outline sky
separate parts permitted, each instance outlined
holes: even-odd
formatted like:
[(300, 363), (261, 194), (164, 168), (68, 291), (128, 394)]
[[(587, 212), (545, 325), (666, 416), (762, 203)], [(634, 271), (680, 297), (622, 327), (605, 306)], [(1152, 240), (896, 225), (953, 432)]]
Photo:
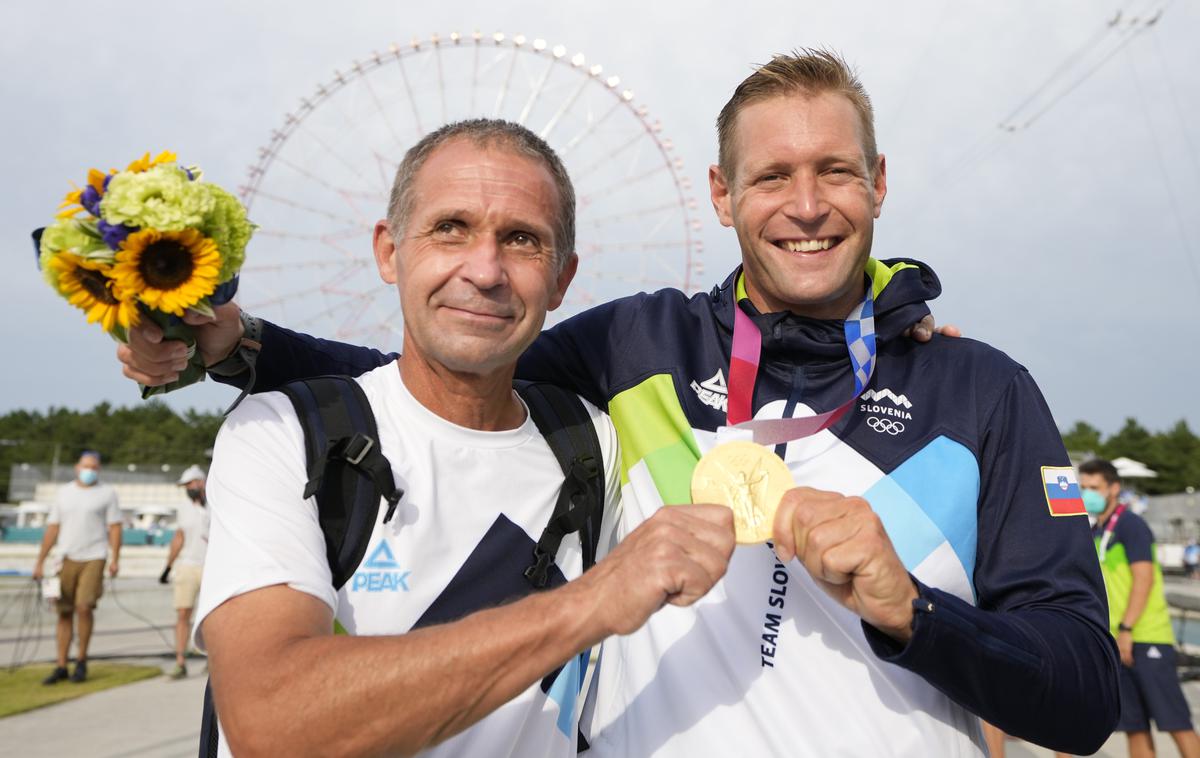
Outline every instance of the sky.
[[(91, 167), (121, 166), (147, 150), (173, 149), (213, 181), (235, 190), (303, 98), (374, 53), (453, 32), (518, 35), (560, 46), (619, 79), (644, 117), (621, 111), (630, 124), (657, 123), (656, 143), (638, 146), (639, 160), (653, 160), (665, 140), (672, 184), (627, 192), (634, 205), (664, 197), (694, 241), (686, 251), (660, 246), (644, 261), (592, 266), (609, 277), (605, 296), (673, 283), (683, 269), (690, 287), (703, 290), (722, 280), (739, 260), (735, 237), (716, 222), (706, 193), (706, 173), (716, 151), (714, 116), (753, 64), (802, 45), (835, 48), (856, 66), (875, 104), (879, 148), (888, 158), (888, 195), (875, 229), (875, 256), (919, 258), (937, 271), (945, 292), (931, 304), (937, 318), (1008, 353), (1032, 372), (1061, 429), (1083, 419), (1111, 434), (1131, 415), (1154, 431), (1183, 420), (1200, 429), (1200, 410), (1188, 400), (1200, 363), (1185, 334), (1200, 296), (1200, 239), (1187, 198), (1200, 196), (1200, 136), (1186, 127), (1200, 116), (1200, 67), (1192, 50), (1200, 27), (1200, 3), (1071, 1), (757, 2), (680, 2), (325, 2), (89, 3), (6, 3), (0, 14), (0, 97), (6, 105), (0, 124), (0, 173), (7, 187), (0, 217), (8, 273), (0, 279), (0, 336), (10, 361), (0, 378), (0, 412), (139, 403), (136, 387), (121, 376), (112, 341), (49, 290), (36, 270), (28, 231), (49, 221), (63, 193)], [(274, 232), (311, 221), (313, 209), (282, 211), (257, 198), (250, 217), (264, 226), (246, 254), (261, 267), (243, 286), (243, 303), (273, 281), (266, 263), (299, 248)], [(261, 183), (298, 197), (343, 172), (328, 154), (303, 152), (311, 182), (287, 174), (277, 160)], [(307, 121), (366, 135), (389, 121), (329, 104)], [(234, 397), (230, 389), (207, 383), (167, 397), (174, 409), (219, 410)], [(381, 82), (379, 112), (419, 111), (400, 91)], [(611, 146), (599, 134), (579, 149), (599, 166)], [(289, 274), (328, 285), (333, 275), (301, 266)], [(302, 282), (278, 293), (301, 305), (311, 303)], [(521, 57), (524, 82), (530, 87), (539, 70)], [(597, 108), (607, 94), (598, 83), (586, 92)], [(337, 328), (292, 321), (267, 314), (325, 335)], [(356, 209), (355, 220), (372, 216), (373, 200)], [(351, 252), (370, 260), (364, 235)], [(581, 271), (589, 263), (581, 226)], [(426, 120), (437, 118), (427, 101), (419, 107)], [(414, 74), (432, 82), (429, 65)]]

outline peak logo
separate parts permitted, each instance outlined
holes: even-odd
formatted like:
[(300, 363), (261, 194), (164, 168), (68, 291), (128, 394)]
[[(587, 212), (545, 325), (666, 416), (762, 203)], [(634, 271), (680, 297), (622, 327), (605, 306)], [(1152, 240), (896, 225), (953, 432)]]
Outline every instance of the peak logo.
[(398, 568), (398, 564), (386, 540), (382, 540), (365, 562), (364, 566), (370, 568)]
[(696, 394), (700, 402), (721, 412), (727, 412), (728, 396), (727, 384), (722, 370), (718, 369), (712, 377), (702, 382), (692, 381), (689, 386)]
[(408, 581), (411, 571), (399, 570), (400, 566), (385, 538), (380, 542), (361, 566), (368, 571), (360, 570), (353, 575), (350, 585), (350, 592), (409, 592)]

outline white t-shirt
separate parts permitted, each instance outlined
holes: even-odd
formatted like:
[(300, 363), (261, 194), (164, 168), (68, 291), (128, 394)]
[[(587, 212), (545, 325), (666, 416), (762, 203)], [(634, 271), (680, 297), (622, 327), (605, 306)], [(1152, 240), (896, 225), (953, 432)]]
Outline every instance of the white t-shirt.
[(108, 525), (122, 523), (122, 518), (115, 489), (103, 483), (84, 487), (74, 480), (68, 484), (59, 487), (55, 500), (50, 507), (47, 522), (61, 525), (57, 543), (66, 558), (76, 561), (85, 561), (106, 559), (108, 550)]
[(183, 532), (183, 546), (176, 560), (178, 564), (199, 566), (203, 565), (208, 544), (210, 521), (210, 514), (208, 508), (189, 500), (188, 504), (179, 507), (177, 511), (177, 528)]
[[(461, 616), (455, 607), (498, 603), (507, 598), (505, 587), (518, 580), (553, 510), (564, 477), (554, 455), (530, 418), (518, 429), (491, 433), (454, 426), (419, 404), (402, 384), (397, 364), (391, 363), (358, 378), (375, 412), (382, 451), (392, 464), (396, 483), (405, 493), (392, 520), (385, 524), (382, 506), (362, 565), (340, 592), (333, 591), (315, 500), (302, 498), (306, 477), (302, 431), (289, 400), (278, 392), (249, 397), (228, 417), (218, 437), (208, 483), (212, 527), (199, 600), (195, 635), (197, 647), (204, 648), (199, 626), (212, 610), (231, 597), (280, 583), (318, 598), (334, 610), (337, 623), (353, 635), (403, 634), (415, 626)], [(587, 654), (568, 662), (544, 691), (539, 682), (470, 728), (426, 752), (423, 756), (575, 756), (580, 691)], [(617, 435), (607, 417), (589, 405), (604, 455), (606, 504), (601, 550), (606, 548), (619, 503)], [(577, 536), (564, 539), (555, 562), (568, 580), (582, 573), (582, 553)], [(222, 735), (221, 755), (230, 755)]]

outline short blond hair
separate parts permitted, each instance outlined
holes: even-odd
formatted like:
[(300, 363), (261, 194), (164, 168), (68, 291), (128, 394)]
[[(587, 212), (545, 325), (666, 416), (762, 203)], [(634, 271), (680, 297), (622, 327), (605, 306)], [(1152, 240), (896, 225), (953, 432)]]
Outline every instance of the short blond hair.
[(779, 96), (799, 94), (809, 97), (829, 92), (843, 95), (852, 103), (859, 116), (862, 127), (863, 150), (870, 171), (874, 172), (878, 156), (875, 138), (873, 109), (870, 99), (856, 73), (839, 54), (821, 49), (802, 48), (785, 55), (776, 55), (767, 63), (756, 68), (754, 72), (739, 84), (717, 117), (718, 145), (718, 165), (727, 179), (732, 178), (735, 158), (733, 145), (737, 116), (743, 108), (751, 104)]

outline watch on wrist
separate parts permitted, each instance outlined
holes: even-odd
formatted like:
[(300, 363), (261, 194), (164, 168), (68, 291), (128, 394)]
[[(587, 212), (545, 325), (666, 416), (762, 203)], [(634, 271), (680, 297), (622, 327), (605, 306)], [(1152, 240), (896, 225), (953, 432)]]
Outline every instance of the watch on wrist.
[(206, 369), (210, 374), (229, 377), (235, 376), (253, 367), (254, 362), (261, 347), (262, 321), (242, 310), (239, 317), (243, 326), (243, 334), (231, 354)]
[(1118, 626), (1118, 632), (1121, 633), (1127, 633), (1125, 632), (1131, 633), (1133, 630), (1133, 628), (1121, 621)]

